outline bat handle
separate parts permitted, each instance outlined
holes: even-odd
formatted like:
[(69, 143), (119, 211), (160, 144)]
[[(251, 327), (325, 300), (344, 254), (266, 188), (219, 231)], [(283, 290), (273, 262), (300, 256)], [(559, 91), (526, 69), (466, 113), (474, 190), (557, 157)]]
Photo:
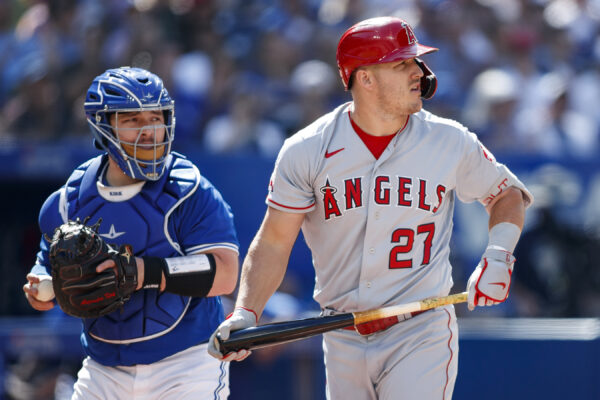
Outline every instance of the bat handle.
[(250, 348), (246, 348), (234, 342), (229, 342), (226, 340), (222, 339), (220, 332), (217, 332), (214, 339), (214, 343), (217, 350), (224, 356), (232, 352), (237, 352), (243, 349), (250, 350)]
[(217, 350), (224, 356), (231, 351), (226, 348), (223, 343), (220, 332), (217, 332), (213, 340), (214, 340), (214, 344)]

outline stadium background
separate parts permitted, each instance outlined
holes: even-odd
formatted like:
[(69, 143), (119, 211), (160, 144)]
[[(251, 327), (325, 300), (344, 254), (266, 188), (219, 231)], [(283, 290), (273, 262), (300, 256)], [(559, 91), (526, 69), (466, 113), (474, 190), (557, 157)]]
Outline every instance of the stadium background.
[[(533, 191), (537, 202), (528, 214), (524, 234), (516, 253), (515, 279), (509, 300), (501, 306), (469, 313), (463, 305), (457, 306), (461, 333), (456, 399), (600, 398), (600, 269), (598, 263), (600, 228), (600, 164), (598, 160), (600, 125), (600, 0), (129, 0), (0, 0), (0, 203), (3, 211), (0, 232), (0, 399), (66, 399), (81, 357), (78, 335), (79, 323), (56, 310), (42, 315), (28, 307), (21, 289), (40, 242), (36, 216), (45, 197), (62, 184), (74, 166), (95, 154), (82, 109), (83, 95), (93, 77), (110, 67), (125, 65), (145, 67), (160, 75), (176, 100), (176, 150), (188, 155), (221, 191), (234, 210), (243, 256), (264, 212), (266, 188), (277, 150), (287, 136), (350, 97), (344, 92), (335, 67), (335, 47), (342, 32), (353, 23), (372, 16), (397, 15), (411, 22), (421, 43), (441, 48), (426, 60), (439, 79), (438, 92), (425, 108), (466, 124), (496, 156), (518, 174)], [(248, 361), (231, 365), (231, 399), (323, 399), (324, 378), (319, 338), (257, 351)], [(310, 296), (314, 277), (307, 248), (298, 240), (281, 290), (269, 303), (264, 321), (306, 317), (319, 311)], [(462, 290), (486, 243), (485, 212), (481, 206), (457, 204), (452, 252), (456, 292)]]

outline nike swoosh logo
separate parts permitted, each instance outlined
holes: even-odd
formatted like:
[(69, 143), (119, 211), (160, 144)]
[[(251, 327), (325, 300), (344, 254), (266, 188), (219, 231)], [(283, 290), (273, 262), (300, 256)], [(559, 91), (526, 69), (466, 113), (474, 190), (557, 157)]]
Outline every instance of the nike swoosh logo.
[(506, 287), (506, 283), (500, 282), (492, 282), (494, 283), (490, 283), (490, 285), (498, 285), (502, 287), (502, 289), (505, 289)]
[(340, 152), (346, 148), (342, 148), (337, 150), (336, 150), (332, 152), (326, 152), (325, 154), (325, 158), (328, 158)]

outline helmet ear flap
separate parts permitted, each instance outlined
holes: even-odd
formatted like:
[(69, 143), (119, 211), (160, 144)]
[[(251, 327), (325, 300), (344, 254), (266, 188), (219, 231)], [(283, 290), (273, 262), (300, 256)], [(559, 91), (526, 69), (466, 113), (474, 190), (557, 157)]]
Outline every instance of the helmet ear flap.
[(424, 75), (421, 79), (421, 97), (426, 100), (432, 98), (435, 93), (437, 89), (437, 79), (435, 75), (423, 61), (419, 58), (415, 58), (415, 61), (422, 71)]

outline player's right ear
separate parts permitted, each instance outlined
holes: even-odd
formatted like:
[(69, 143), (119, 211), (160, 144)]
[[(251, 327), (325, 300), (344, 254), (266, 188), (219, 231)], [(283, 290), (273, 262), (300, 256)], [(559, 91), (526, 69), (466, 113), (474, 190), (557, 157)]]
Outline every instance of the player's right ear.
[(355, 71), (353, 84), (355, 85), (359, 85), (366, 88), (370, 88), (372, 86), (373, 80), (371, 73), (368, 69), (364, 68), (360, 68)]

